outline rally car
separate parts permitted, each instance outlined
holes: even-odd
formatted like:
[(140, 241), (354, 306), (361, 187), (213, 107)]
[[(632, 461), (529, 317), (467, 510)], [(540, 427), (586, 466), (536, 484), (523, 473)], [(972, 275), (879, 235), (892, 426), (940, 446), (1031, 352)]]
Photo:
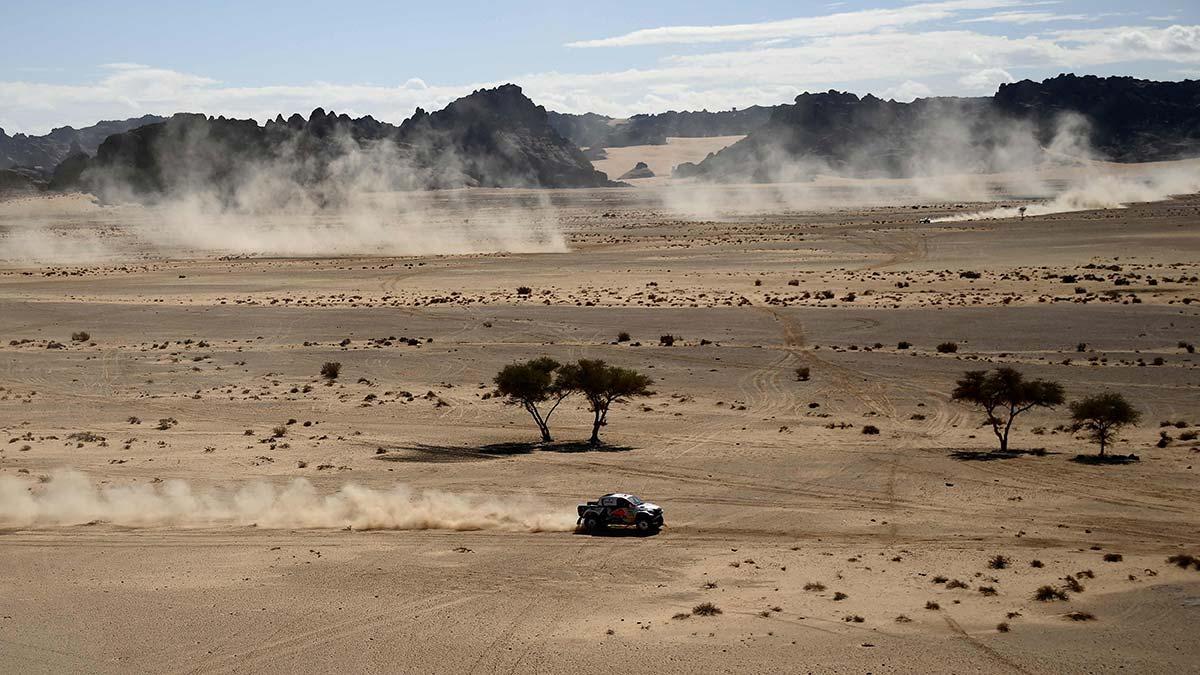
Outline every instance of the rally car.
[(633, 526), (639, 533), (648, 534), (658, 531), (663, 525), (663, 509), (657, 505), (642, 500), (636, 496), (625, 493), (611, 493), (603, 496), (597, 500), (578, 505), (578, 524), (584, 532), (597, 533), (609, 526)]

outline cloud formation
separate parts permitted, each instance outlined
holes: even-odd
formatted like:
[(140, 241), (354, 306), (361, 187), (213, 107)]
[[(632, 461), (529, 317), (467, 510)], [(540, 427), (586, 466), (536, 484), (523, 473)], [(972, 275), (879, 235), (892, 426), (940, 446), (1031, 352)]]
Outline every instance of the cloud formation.
[[(10, 132), (44, 133), (61, 124), (88, 125), (98, 120), (187, 111), (264, 120), (279, 113), (306, 112), (319, 106), (356, 116), (367, 114), (398, 124), (418, 106), (433, 110), (478, 88), (514, 81), (539, 103), (562, 112), (597, 112), (617, 116), (672, 110), (722, 109), (787, 102), (800, 92), (835, 88), (906, 99), (916, 95), (977, 95), (991, 93), (998, 84), (1026, 77), (1041, 79), (1063, 72), (1123, 71), (1142, 77), (1173, 78), (1200, 72), (1200, 25), (1164, 24), (1161, 17), (1090, 15), (1045, 9), (1054, 3), (1013, 0), (946, 0), (892, 8), (846, 11), (774, 21), (708, 26), (667, 26), (567, 43), (571, 49), (657, 46), (658, 55), (629, 68), (588, 72), (545, 70), (516, 72), (500, 81), (433, 82), (403, 73), (396, 85), (314, 82), (246, 87), (208, 77), (134, 63), (102, 65), (93, 79), (74, 84), (52, 84), (31, 79), (0, 81), (0, 124)], [(1130, 25), (1100, 25), (1122, 20)]]

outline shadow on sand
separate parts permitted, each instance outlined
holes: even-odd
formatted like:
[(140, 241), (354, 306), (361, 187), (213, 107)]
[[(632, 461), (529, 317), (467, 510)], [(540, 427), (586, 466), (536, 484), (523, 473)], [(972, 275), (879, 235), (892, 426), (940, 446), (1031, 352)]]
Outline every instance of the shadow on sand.
[(1073, 462), (1090, 465), (1126, 465), (1140, 462), (1140, 457), (1134, 454), (1124, 455), (1085, 455), (1079, 454), (1070, 460)]
[(1053, 454), (1061, 454), (1049, 452), (1043, 448), (1016, 450), (1012, 449), (1004, 451), (996, 450), (985, 451), (977, 450), (957, 450), (950, 453), (951, 458), (961, 461), (991, 461), (1015, 459), (1024, 456), (1042, 457)]
[(396, 447), (390, 451), (375, 455), (376, 460), (394, 462), (413, 462), (444, 463), (478, 461), (528, 454), (536, 452), (577, 453), (608, 453), (625, 452), (635, 449), (631, 446), (602, 444), (594, 446), (586, 442), (572, 442), (543, 443), (531, 442), (518, 442), (496, 443), (473, 447), (429, 444), (416, 444)]

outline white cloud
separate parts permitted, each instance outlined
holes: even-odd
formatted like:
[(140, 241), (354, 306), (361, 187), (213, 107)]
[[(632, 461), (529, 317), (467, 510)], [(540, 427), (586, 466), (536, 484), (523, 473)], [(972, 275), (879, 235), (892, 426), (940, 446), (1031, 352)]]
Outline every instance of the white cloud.
[(886, 89), (879, 93), (880, 98), (887, 99), (892, 99), (902, 102), (910, 102), (917, 98), (929, 97), (933, 93), (930, 87), (922, 83), (911, 80), (906, 80), (898, 85)]
[[(532, 99), (550, 109), (566, 112), (595, 112), (623, 116), (635, 113), (705, 108), (715, 110), (791, 101), (798, 92), (834, 88), (906, 99), (919, 94), (986, 94), (1018, 71), (1045, 76), (1125, 63), (1167, 63), (1175, 67), (1162, 73), (1193, 72), (1200, 64), (1200, 25), (1161, 27), (1134, 26), (1064, 30), (1013, 36), (998, 35), (965, 29), (912, 32), (897, 30), (820, 36), (774, 44), (666, 57), (637, 68), (594, 73), (534, 72), (505, 79), (521, 85)], [(26, 81), (0, 81), (0, 118), (8, 132), (44, 133), (61, 124), (88, 125), (98, 120), (188, 111), (262, 120), (320, 107), (357, 116), (367, 114), (396, 123), (410, 116), (416, 106), (434, 110), (473, 90), (504, 81), (438, 84), (412, 77), (399, 86), (321, 82), (250, 87), (234, 86), (208, 77), (137, 64), (111, 64), (102, 68), (91, 82), (69, 85)]]
[(990, 93), (995, 91), (1001, 83), (1013, 83), (1016, 79), (1007, 71), (1001, 68), (987, 68), (964, 75), (958, 79), (959, 84), (972, 92), (983, 93)]
[(1092, 21), (1104, 15), (1060, 14), (1039, 11), (1027, 12), (1015, 11), (1011, 12), (1003, 12), (987, 16), (960, 20), (960, 23), (976, 23), (985, 22), (1023, 24), (1068, 21)]
[(638, 30), (614, 37), (570, 42), (568, 47), (623, 47), (630, 46), (758, 41), (772, 39), (854, 34), (888, 28), (896, 28), (950, 18), (965, 11), (995, 9), (1027, 4), (1018, 0), (947, 0), (940, 2), (924, 2), (891, 9), (871, 9), (757, 23), (704, 26), (670, 26)]

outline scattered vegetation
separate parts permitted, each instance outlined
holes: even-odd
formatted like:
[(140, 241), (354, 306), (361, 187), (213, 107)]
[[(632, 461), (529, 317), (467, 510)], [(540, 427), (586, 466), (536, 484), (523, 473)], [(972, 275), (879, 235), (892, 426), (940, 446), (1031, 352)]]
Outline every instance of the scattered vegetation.
[(934, 601), (927, 601), (925, 605), (925, 609), (933, 611), (940, 610), (940, 604)]
[(1176, 554), (1167, 558), (1167, 562), (1175, 565), (1183, 569), (1187, 569), (1190, 565), (1200, 572), (1200, 558), (1189, 554)]
[(340, 362), (325, 362), (320, 369), (320, 375), (327, 380), (331, 381), (335, 380), (340, 376), (341, 366)]
[(862, 433), (868, 435), (878, 435), (880, 432), (879, 428), (873, 425), (864, 425), (862, 429)]
[(954, 342), (944, 342), (937, 345), (936, 350), (939, 353), (948, 354), (958, 352), (958, 345)]
[(1123, 555), (1116, 553), (1106, 553), (1103, 557), (1104, 562), (1121, 562), (1123, 559)]
[(989, 561), (987, 566), (991, 569), (1007, 569), (1011, 564), (1011, 559), (1003, 555), (994, 555)]
[(71, 333), (71, 340), (75, 342), (88, 342), (91, 338), (90, 334), (85, 331), (79, 331)]
[(1088, 621), (1095, 620), (1096, 617), (1092, 614), (1088, 612), (1074, 611), (1063, 616), (1067, 619), (1074, 621)]
[(1065, 601), (1069, 598), (1066, 591), (1049, 585), (1044, 585), (1035, 590), (1034, 599), (1040, 601), (1045, 602), (1058, 600)]
[(601, 444), (599, 434), (601, 427), (606, 425), (607, 415), (612, 403), (625, 401), (634, 396), (648, 396), (652, 393), (649, 388), (653, 380), (635, 370), (608, 365), (604, 360), (581, 359), (575, 363), (561, 366), (558, 373), (557, 386), (564, 391), (578, 391), (588, 400), (593, 417), (593, 426), (589, 442), (594, 446)]
[(699, 616), (713, 616), (722, 614), (722, 610), (714, 604), (710, 602), (704, 602), (693, 607), (692, 614)]
[(804, 585), (803, 589), (806, 591), (815, 592), (821, 592), (826, 590), (826, 586), (824, 584), (817, 582), (809, 582)]
[(834, 593), (833, 598), (834, 601), (840, 601), (848, 598), (848, 595), (840, 591)]
[(1002, 633), (1006, 633), (1010, 631), (1010, 625), (1006, 622), (1002, 622), (997, 625), (997, 631)]
[(810, 368), (806, 366), (798, 367), (795, 369), (795, 373), (797, 381), (805, 382), (810, 380)]

